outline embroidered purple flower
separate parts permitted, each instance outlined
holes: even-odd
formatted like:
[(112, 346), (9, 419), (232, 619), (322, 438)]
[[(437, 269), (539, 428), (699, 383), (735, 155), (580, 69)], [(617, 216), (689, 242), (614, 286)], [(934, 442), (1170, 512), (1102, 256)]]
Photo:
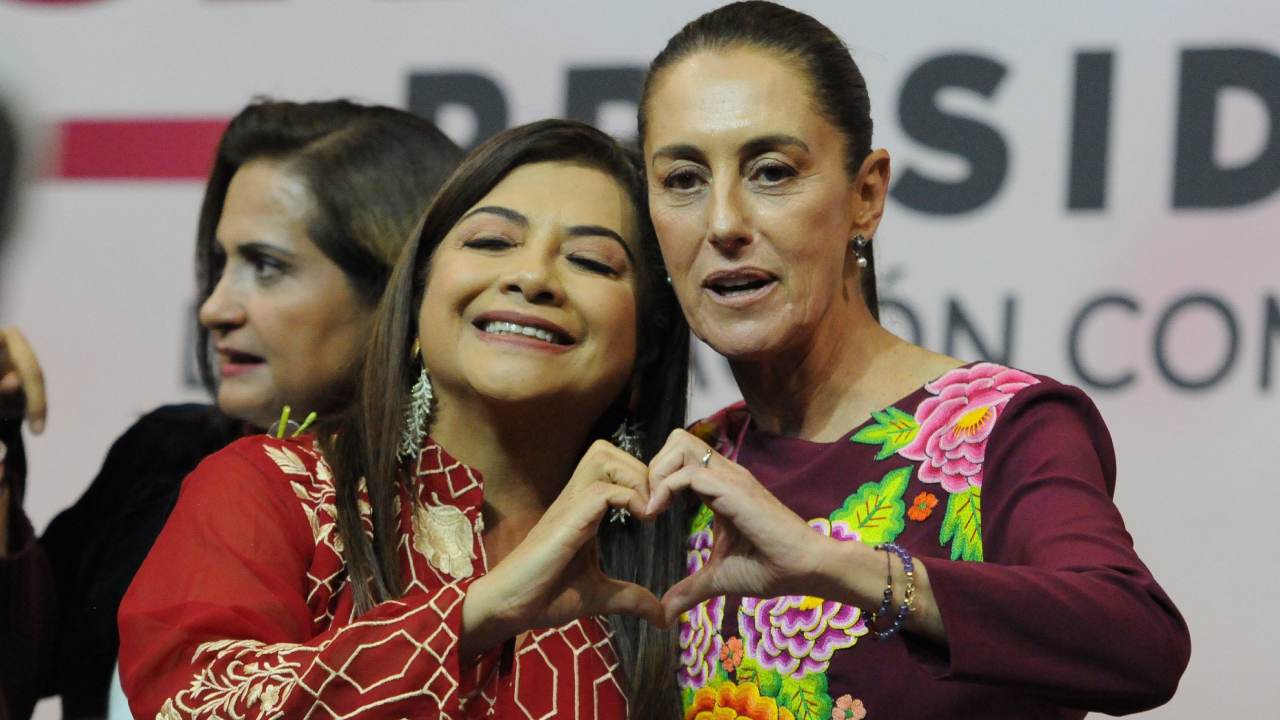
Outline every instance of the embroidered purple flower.
[[(698, 688), (708, 684), (715, 673), (716, 663), (720, 656), (724, 645), (719, 632), (723, 621), (725, 600), (722, 595), (698, 604), (681, 616), (679, 636), (681, 666), (678, 672), (678, 682), (681, 687)], [(712, 529), (708, 527), (690, 536), (689, 541), (690, 546), (687, 556), (687, 573), (691, 574), (701, 569), (709, 557), (713, 540)]]
[[(853, 646), (868, 630), (859, 608), (810, 596), (784, 596), (767, 599), (744, 598), (738, 612), (739, 629), (746, 642), (746, 654), (762, 666), (796, 678), (815, 672), (825, 672), (834, 653), (839, 650)], [(845, 541), (859, 542), (859, 535), (843, 522), (818, 518), (810, 521), (809, 525), (822, 534)]]
[(1016, 392), (1039, 381), (1027, 373), (990, 363), (980, 363), (971, 367), (955, 369), (924, 387), (935, 396), (922, 401), (914, 414), (920, 428), (912, 442), (898, 452), (903, 458), (920, 462), (919, 479), (926, 483), (939, 483), (950, 493), (962, 492), (970, 487), (981, 487), (983, 482), (983, 465), (988, 438), (1001, 411)]

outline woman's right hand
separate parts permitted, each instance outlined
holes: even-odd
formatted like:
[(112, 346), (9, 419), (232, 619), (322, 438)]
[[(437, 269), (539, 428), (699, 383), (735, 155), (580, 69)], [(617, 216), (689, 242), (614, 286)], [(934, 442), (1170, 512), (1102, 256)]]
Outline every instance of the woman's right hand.
[(46, 399), (43, 373), (37, 357), (24, 336), (16, 327), (0, 328), (0, 419), (18, 419), (26, 417), (32, 432), (38, 434), (43, 431), (46, 419)]
[(608, 577), (601, 568), (596, 539), (600, 522), (610, 508), (623, 508), (636, 517), (643, 516), (648, 502), (648, 469), (643, 463), (604, 440), (597, 440), (582, 458), (566, 486), (521, 543), (507, 557), (469, 587), (463, 610), (462, 656), (471, 658), (529, 629), (560, 626), (580, 617), (613, 614), (635, 615), (659, 626), (664, 622), (661, 602), (645, 587)]

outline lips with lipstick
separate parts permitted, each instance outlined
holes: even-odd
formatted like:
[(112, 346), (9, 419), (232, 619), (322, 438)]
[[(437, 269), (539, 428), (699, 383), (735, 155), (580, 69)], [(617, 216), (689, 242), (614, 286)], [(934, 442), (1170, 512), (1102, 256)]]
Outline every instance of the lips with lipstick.
[(747, 304), (768, 294), (778, 282), (777, 276), (758, 268), (738, 268), (713, 272), (704, 279), (702, 286), (723, 304), (734, 305)]
[(482, 313), (474, 319), (472, 324), (481, 334), (484, 339), (539, 349), (557, 351), (566, 350), (576, 344), (576, 340), (567, 330), (556, 324), (543, 318), (519, 313), (501, 312)]
[(237, 376), (256, 369), (265, 364), (265, 358), (260, 356), (230, 348), (219, 346), (216, 350), (221, 360), (220, 367), (221, 375), (225, 378)]

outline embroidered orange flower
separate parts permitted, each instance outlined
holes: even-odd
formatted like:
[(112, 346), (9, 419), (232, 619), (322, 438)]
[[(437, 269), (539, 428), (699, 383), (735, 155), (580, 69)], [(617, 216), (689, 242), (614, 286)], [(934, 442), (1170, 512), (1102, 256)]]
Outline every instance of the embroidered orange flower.
[(920, 492), (915, 498), (907, 512), (908, 517), (914, 521), (924, 521), (930, 516), (934, 507), (938, 504), (938, 499), (934, 494), (927, 492)]
[(721, 663), (724, 669), (727, 673), (732, 673), (741, 664), (744, 653), (743, 641), (737, 637), (732, 637), (721, 647), (720, 657)]
[(704, 687), (696, 691), (692, 704), (686, 711), (684, 720), (795, 720), (794, 715), (786, 708), (779, 708), (774, 698), (760, 695), (758, 688), (754, 683), (737, 684), (727, 681), (716, 687)]
[(832, 720), (865, 720), (867, 713), (863, 703), (860, 699), (855, 699), (850, 695), (846, 694), (837, 699), (832, 710)]

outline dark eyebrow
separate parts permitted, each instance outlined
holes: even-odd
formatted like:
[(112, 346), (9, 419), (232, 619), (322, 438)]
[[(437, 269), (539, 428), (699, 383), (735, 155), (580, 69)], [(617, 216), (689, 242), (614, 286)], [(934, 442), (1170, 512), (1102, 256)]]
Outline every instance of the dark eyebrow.
[(793, 147), (805, 152), (809, 152), (809, 146), (797, 137), (785, 134), (774, 134), (751, 139), (743, 145), (740, 151), (740, 156), (750, 157), (782, 147)]
[(528, 226), (528, 220), (526, 216), (512, 209), (500, 206), (484, 206), (471, 210), (458, 221), (461, 222), (479, 213), (484, 213), (496, 215), (522, 226)]
[(685, 159), (698, 161), (702, 160), (704, 156), (701, 150), (690, 144), (671, 144), (658, 149), (654, 153), (654, 160), (661, 159), (676, 160)]
[(577, 225), (567, 228), (567, 234), (571, 237), (607, 237), (615, 240), (621, 245), (629, 260), (634, 263), (634, 257), (631, 249), (621, 235), (613, 230), (599, 225)]
[[(236, 254), (246, 258), (259, 257), (263, 255), (273, 255), (289, 261), (295, 257), (295, 253), (277, 245), (259, 241), (238, 244), (236, 248)], [(215, 251), (225, 253), (225, 246), (219, 241), (214, 240), (217, 247)]]

